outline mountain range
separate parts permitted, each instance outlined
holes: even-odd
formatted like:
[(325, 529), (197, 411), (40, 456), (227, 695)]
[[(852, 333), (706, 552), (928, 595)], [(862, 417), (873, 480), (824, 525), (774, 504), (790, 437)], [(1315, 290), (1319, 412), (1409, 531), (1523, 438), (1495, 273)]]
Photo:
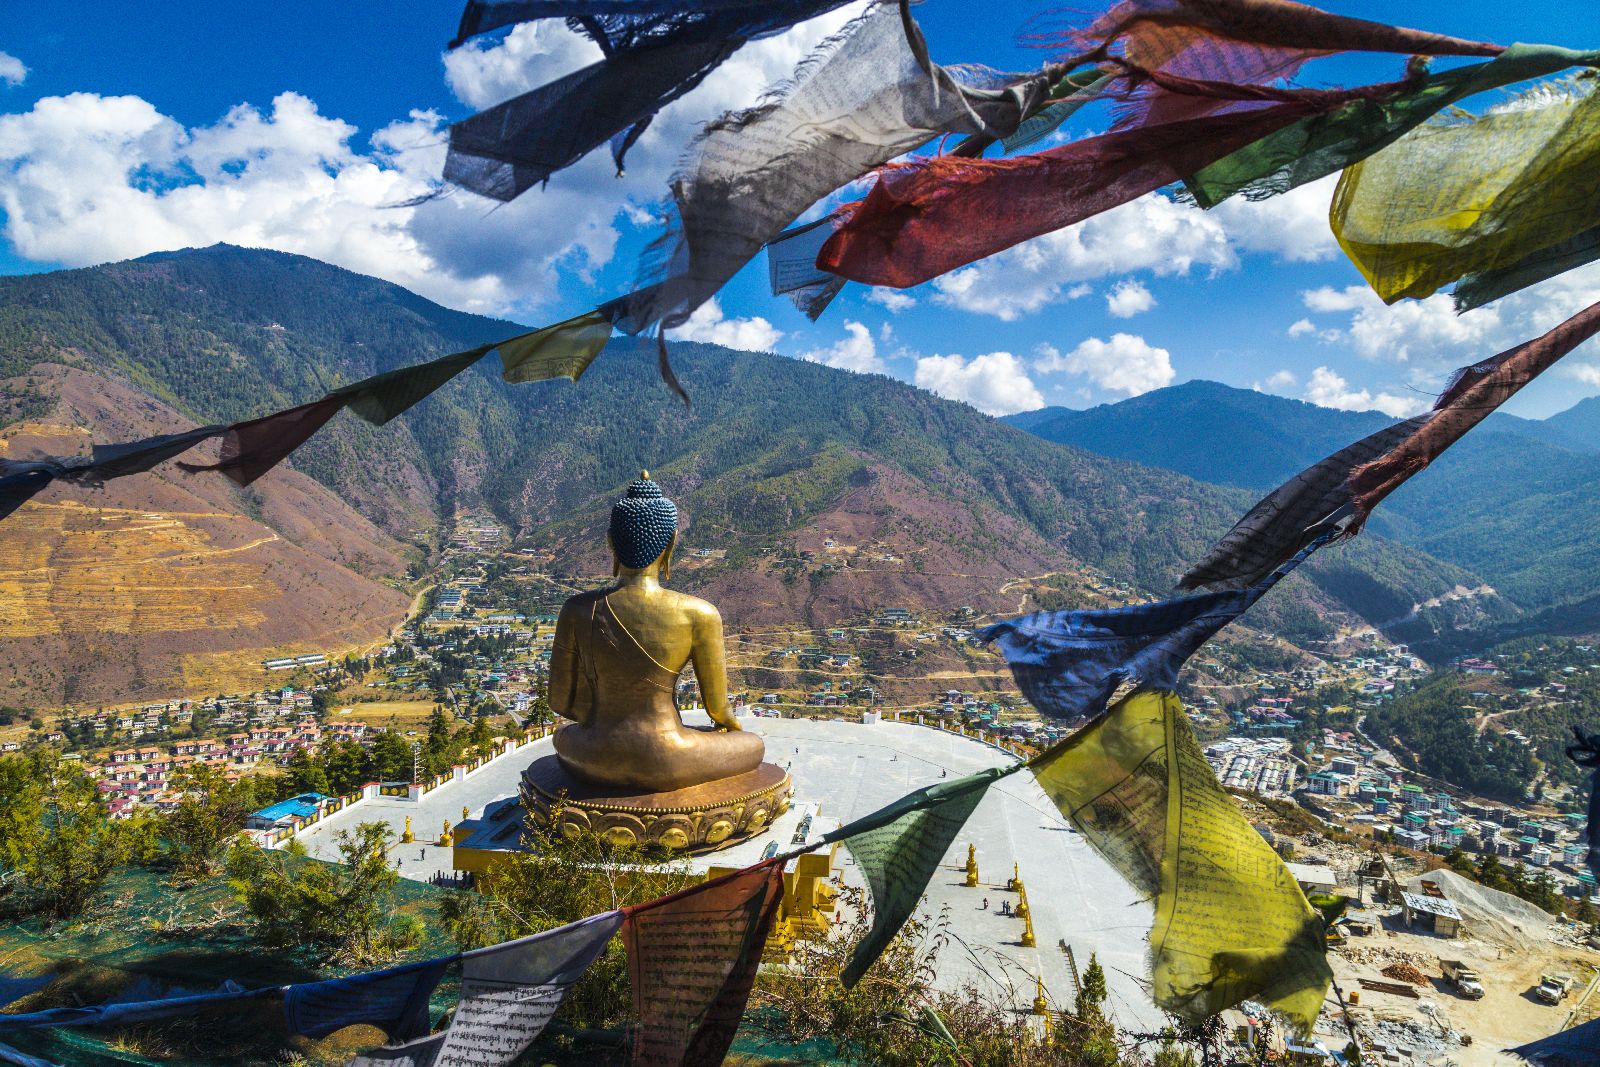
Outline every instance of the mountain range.
[[(1181, 452), (1131, 456), (1138, 442), (1108, 431), (1093, 440), (1042, 441), (1081, 413), (1044, 412), (1016, 427), (891, 379), (704, 344), (673, 344), (672, 358), (695, 403), (689, 411), (660, 383), (647, 345), (617, 339), (578, 383), (503, 384), (492, 356), (382, 429), (342, 414), (277, 470), (245, 490), (214, 474), (187, 474), (170, 465), (93, 490), (50, 488), (0, 528), (0, 702), (39, 704), (121, 702), (260, 681), (259, 659), (282, 651), (334, 651), (380, 640), (410, 604), (404, 575), (425, 567), (457, 505), (489, 507), (556, 577), (605, 575), (604, 524), (612, 500), (645, 467), (679, 500), (683, 526), (677, 584), (717, 601), (730, 627), (835, 625), (887, 606), (997, 614), (1170, 594), (1173, 579), (1251, 504), (1255, 489), (1302, 465), (1294, 448), (1322, 454), (1380, 416), (1298, 412), (1303, 429), (1256, 425), (1248, 407), (1216, 425), (1251, 429), (1250, 470), (1183, 469)], [(113, 441), (264, 414), (360, 378), (521, 332), (516, 324), (447, 310), (395, 286), (302, 257), (219, 245), (78, 270), (0, 279), (0, 453), (9, 458), (84, 451), (89, 441)], [(1421, 504), (1394, 512), (1393, 541), (1379, 530), (1317, 558), (1251, 614), (1252, 625), (1301, 642), (1327, 637), (1339, 623), (1389, 624), (1430, 603), (1431, 621), (1480, 625), (1541, 610), (1533, 574), (1516, 605), (1487, 592), (1471, 547), (1430, 528)], [(1201, 402), (1171, 428), (1209, 440)]]
[[(1545, 421), (1497, 413), (1383, 503), (1370, 529), (1481, 576), (1515, 611), (1486, 628), (1432, 635), (1436, 652), (1462, 650), (1513, 636), (1538, 633), (1588, 633), (1600, 628), (1600, 546), (1591, 535), (1600, 512), (1600, 398), (1589, 398)], [(1006, 418), (1046, 440), (1176, 471), (1195, 477), (1265, 492), (1333, 451), (1394, 421), (1379, 412), (1344, 412), (1208, 381), (1194, 381), (1084, 411), (1052, 407)]]

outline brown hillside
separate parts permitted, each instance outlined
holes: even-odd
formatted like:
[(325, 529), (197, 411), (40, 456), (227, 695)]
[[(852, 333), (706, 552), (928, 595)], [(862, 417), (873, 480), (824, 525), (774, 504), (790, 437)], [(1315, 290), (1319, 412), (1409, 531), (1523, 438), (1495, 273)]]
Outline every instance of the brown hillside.
[[(112, 703), (233, 688), (263, 680), (259, 660), (274, 654), (365, 645), (380, 638), (404, 616), (409, 598), (375, 580), (405, 567), (400, 546), (322, 486), (287, 468), (274, 472), (245, 491), (214, 474), (186, 475), (169, 465), (152, 474), (115, 480), (92, 492), (75, 486), (48, 489), (0, 527), (0, 701), (36, 705)], [(56, 365), (33, 370), (32, 381), (54, 402), (47, 415), (8, 427), (0, 436), (0, 453), (11, 459), (85, 451), (90, 439), (116, 440), (174, 431), (187, 425), (173, 410), (126, 384)]]

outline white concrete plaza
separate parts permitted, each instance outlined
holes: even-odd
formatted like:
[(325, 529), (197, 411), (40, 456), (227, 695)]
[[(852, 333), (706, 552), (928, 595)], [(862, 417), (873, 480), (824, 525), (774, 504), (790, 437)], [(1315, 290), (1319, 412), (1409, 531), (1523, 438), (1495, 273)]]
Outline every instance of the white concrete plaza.
[[(1149, 1031), (1160, 1027), (1165, 1017), (1150, 1001), (1145, 977), (1152, 909), (1070, 828), (1027, 771), (992, 785), (926, 890), (930, 913), (948, 907), (954, 941), (940, 955), (940, 984), (952, 988), (970, 980), (989, 996), (1026, 1006), (1034, 996), (1033, 976), (1042, 974), (1049, 996), (1060, 1007), (1070, 1007), (1073, 989), (1063, 945), (1070, 947), (1081, 970), (1094, 952), (1108, 975), (1109, 1005), (1121, 1027)], [(787, 851), (804, 804), (818, 804), (822, 818), (846, 823), (891, 803), (922, 785), (1013, 761), (1013, 756), (972, 739), (909, 723), (854, 724), (846, 722), (744, 717), (741, 723), (767, 739), (767, 760), (791, 770), (796, 806), (760, 838), (696, 860), (696, 866), (738, 866), (757, 861), (770, 842)], [(516, 796), (520, 773), (530, 762), (552, 751), (547, 738), (499, 757), (462, 781), (441, 786), (415, 803), (395, 798), (375, 798), (335, 814), (299, 836), (313, 855), (336, 859), (333, 837), (338, 829), (367, 821), (386, 821), (398, 835), (408, 814), (418, 839), (437, 839), (445, 819), (457, 824), (465, 806), (474, 818)], [(451, 869), (449, 850), (429, 845), (398, 845), (391, 851), (402, 874), (422, 880)], [(1022, 920), (999, 913), (1002, 901), (1015, 905), (1016, 895), (1003, 889), (1015, 863), (1019, 864), (1033, 917), (1037, 948), (1020, 947)], [(966, 888), (962, 872), (969, 843), (975, 845), (982, 886)], [(860, 885), (863, 879), (844, 848), (838, 856), (846, 884)], [(690, 723), (704, 716), (686, 712)]]

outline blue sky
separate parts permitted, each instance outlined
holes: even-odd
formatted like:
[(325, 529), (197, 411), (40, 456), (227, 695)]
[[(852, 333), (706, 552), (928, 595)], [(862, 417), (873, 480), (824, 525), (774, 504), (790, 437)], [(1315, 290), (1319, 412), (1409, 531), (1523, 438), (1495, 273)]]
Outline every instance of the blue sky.
[[(84, 265), (221, 240), (301, 252), (406, 285), (444, 304), (536, 323), (567, 316), (627, 288), (648, 227), (642, 220), (696, 123), (756, 97), (854, 9), (749, 47), (652, 127), (620, 180), (593, 157), (504, 209), (465, 195), (415, 209), (392, 209), (439, 173), (442, 125), (589, 60), (591, 47), (558, 26), (527, 27), (445, 56), (460, 10), (454, 2), (216, 4), (166, 0), (158, 4), (12, 5), (0, 43), (0, 274)], [(1202, 213), (1155, 196), (903, 294), (851, 287), (815, 325), (764, 291), (765, 263), (748, 268), (684, 333), (689, 336), (893, 374), (996, 413), (1053, 403), (1084, 407), (1197, 377), (1337, 406), (1405, 412), (1421, 405), (1450, 369), (1526, 339), (1593, 299), (1600, 273), (1590, 269), (1458, 319), (1443, 298), (1383, 308), (1333, 246), (1325, 221), (1329, 182), (1277, 200)], [(1472, 38), (1600, 47), (1600, 11), (1591, 0), (1510, 5), (1481, 2), (1339, 0), (1333, 10)], [(917, 9), (936, 59), (1026, 69), (1044, 57), (1015, 43), (1019, 29), (1047, 4), (929, 0)], [(1600, 390), (1600, 350), (1592, 343), (1516, 400), (1510, 410), (1544, 416)], [(1306, 69), (1305, 85), (1394, 78), (1400, 58), (1327, 60)]]

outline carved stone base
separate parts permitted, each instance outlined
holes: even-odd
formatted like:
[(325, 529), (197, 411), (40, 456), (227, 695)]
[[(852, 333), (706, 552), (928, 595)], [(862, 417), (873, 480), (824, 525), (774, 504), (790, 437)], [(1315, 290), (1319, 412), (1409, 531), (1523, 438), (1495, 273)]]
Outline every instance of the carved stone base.
[(570, 774), (554, 754), (534, 761), (522, 774), (521, 793), (524, 809), (532, 818), (555, 825), (570, 837), (590, 829), (620, 844), (637, 844), (685, 852), (702, 852), (724, 848), (757, 835), (789, 807), (793, 783), (785, 771), (768, 762), (747, 773), (674, 791), (629, 794), (610, 787), (593, 785)]

